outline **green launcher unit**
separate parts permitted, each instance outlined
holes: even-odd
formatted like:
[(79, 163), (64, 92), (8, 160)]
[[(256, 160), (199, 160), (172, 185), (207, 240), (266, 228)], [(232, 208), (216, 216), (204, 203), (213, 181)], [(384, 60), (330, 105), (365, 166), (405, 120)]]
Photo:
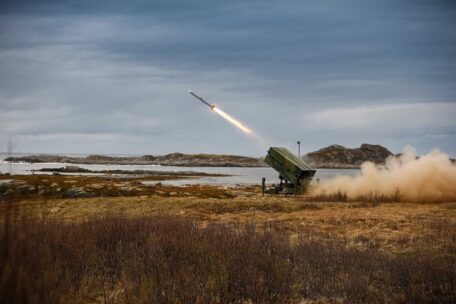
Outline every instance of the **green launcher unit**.
[(316, 170), (286, 148), (282, 147), (271, 147), (268, 152), (264, 160), (266, 164), (267, 164), (279, 173), (280, 184), (268, 189), (268, 193), (297, 194), (301, 194), (305, 192), (307, 187), (315, 174)]

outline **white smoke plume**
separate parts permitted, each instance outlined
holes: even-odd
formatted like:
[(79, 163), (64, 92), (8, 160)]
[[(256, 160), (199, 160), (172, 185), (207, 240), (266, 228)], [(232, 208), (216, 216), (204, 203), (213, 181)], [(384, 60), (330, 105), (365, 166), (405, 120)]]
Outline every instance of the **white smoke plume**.
[(362, 164), (360, 175), (352, 177), (348, 176), (341, 176), (328, 180), (324, 181), (310, 189), (312, 195), (326, 194), (330, 194), (339, 192), (346, 193), (349, 198), (355, 198), (364, 195), (375, 193), (385, 195), (393, 195), (398, 191), (400, 191), (401, 200), (415, 202), (433, 202), (456, 201), (456, 167), (445, 153), (438, 150), (433, 150), (429, 153), (423, 156), (417, 157), (417, 153), (413, 147), (405, 147), (400, 158), (392, 157), (388, 158), (384, 166), (377, 166), (369, 161)]

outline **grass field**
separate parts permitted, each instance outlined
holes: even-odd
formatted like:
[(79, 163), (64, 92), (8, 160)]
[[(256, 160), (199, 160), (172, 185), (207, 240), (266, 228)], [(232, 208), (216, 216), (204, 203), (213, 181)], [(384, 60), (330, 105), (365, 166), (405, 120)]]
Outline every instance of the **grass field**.
[(425, 203), (394, 202), (389, 198), (377, 196), (351, 202), (341, 196), (341, 200), (307, 197), (262, 196), (258, 187), (221, 188), (204, 186), (172, 187), (159, 185), (145, 186), (130, 178), (46, 176), (19, 177), (18, 189), (4, 189), (0, 206), (1, 232), (1, 302), (18, 303), (227, 303), (455, 303), (456, 296), (456, 202)]

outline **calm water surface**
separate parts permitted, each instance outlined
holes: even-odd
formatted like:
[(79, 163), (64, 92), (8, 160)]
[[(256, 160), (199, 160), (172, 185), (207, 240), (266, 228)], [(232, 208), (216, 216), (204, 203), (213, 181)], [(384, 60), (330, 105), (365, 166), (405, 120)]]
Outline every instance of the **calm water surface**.
[[(265, 177), (267, 183), (273, 183), (278, 182), (278, 173), (270, 167), (252, 168), (222, 167), (186, 167), (170, 166), (148, 165), (97, 165), (79, 164), (57, 163), (16, 163), (12, 164), (2, 161), (8, 156), (4, 154), (0, 154), (0, 172), (4, 173), (19, 174), (32, 174), (32, 170), (44, 168), (59, 168), (69, 165), (73, 165), (91, 170), (132, 170), (168, 171), (172, 172), (183, 171), (193, 171), (209, 173), (223, 174), (232, 175), (225, 177), (202, 177), (167, 181), (163, 181), (163, 184), (174, 185), (199, 184), (205, 184), (233, 186), (239, 184), (247, 185), (250, 184), (260, 184), (262, 177)], [(344, 175), (355, 176), (361, 171), (357, 169), (318, 169), (313, 180), (318, 179), (323, 180), (335, 177), (335, 176)], [(153, 181), (155, 184), (157, 181)]]

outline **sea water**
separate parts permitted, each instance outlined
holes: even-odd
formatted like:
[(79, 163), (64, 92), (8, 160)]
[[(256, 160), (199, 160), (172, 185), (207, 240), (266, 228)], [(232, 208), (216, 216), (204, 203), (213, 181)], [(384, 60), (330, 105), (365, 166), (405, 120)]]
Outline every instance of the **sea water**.
[[(191, 167), (170, 166), (150, 165), (110, 165), (88, 164), (50, 163), (10, 163), (3, 161), (8, 155), (4, 154), (0, 154), (0, 172), (5, 173), (25, 175), (33, 173), (33, 170), (38, 170), (44, 168), (60, 168), (68, 165), (72, 165), (87, 169), (94, 171), (113, 170), (120, 170), (131, 171), (138, 170), (161, 171), (173, 172), (186, 171), (205, 172), (203, 173), (230, 175), (228, 176), (210, 176), (194, 177), (162, 181), (163, 184), (174, 185), (199, 184), (220, 185), (233, 186), (238, 185), (261, 184), (262, 177), (266, 178), (266, 183), (274, 183), (278, 182), (278, 173), (270, 167)], [(323, 180), (342, 175), (348, 175), (353, 176), (359, 174), (360, 170), (356, 169), (317, 169), (314, 180), (318, 179)], [(51, 174), (42, 172), (35, 172), (35, 174)], [(14, 156), (24, 156), (28, 154), (19, 155), (15, 154)], [(154, 180), (151, 184), (159, 182)], [(80, 173), (75, 174), (80, 176)]]

